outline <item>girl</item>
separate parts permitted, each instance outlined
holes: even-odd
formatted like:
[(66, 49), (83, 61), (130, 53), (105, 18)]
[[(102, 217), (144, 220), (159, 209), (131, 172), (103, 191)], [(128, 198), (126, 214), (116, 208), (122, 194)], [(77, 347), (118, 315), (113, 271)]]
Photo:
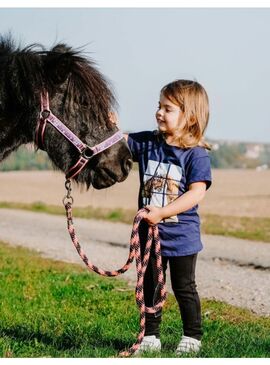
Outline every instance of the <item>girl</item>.
[[(200, 221), (197, 210), (199, 202), (204, 198), (206, 191), (211, 186), (211, 177), (210, 160), (206, 149), (210, 149), (210, 145), (204, 141), (203, 136), (208, 123), (209, 115), (209, 107), (207, 94), (203, 87), (197, 82), (186, 80), (176, 80), (162, 88), (156, 117), (158, 129), (153, 132), (132, 133), (126, 136), (134, 161), (138, 162), (140, 177), (139, 208), (146, 207), (149, 211), (145, 216), (140, 227), (140, 237), (142, 243), (146, 242), (148, 224), (158, 224), (161, 243), (164, 276), (169, 263), (172, 288), (179, 307), (183, 325), (183, 335), (176, 349), (176, 355), (200, 351), (202, 333), (200, 300), (196, 289), (195, 278), (195, 269), (198, 252), (202, 249), (200, 234)], [(146, 350), (157, 351), (161, 350), (160, 335), (161, 312), (153, 314), (146, 313), (146, 326), (145, 335), (137, 355)], [(145, 304), (149, 307), (153, 306), (156, 300), (158, 288), (153, 265), (154, 258), (153, 254), (146, 272), (144, 286)]]

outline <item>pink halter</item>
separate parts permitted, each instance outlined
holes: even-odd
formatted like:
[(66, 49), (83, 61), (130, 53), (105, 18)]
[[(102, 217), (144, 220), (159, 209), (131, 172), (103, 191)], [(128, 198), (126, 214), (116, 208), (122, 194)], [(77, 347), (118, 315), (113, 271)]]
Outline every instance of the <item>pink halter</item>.
[(39, 148), (44, 150), (44, 134), (47, 123), (49, 123), (56, 129), (69, 141), (74, 145), (79, 152), (80, 156), (76, 164), (69, 169), (66, 175), (66, 179), (71, 179), (78, 175), (92, 157), (102, 152), (118, 142), (124, 137), (121, 131), (118, 131), (108, 138), (102, 142), (92, 147), (89, 146), (84, 143), (67, 127), (51, 112), (49, 105), (49, 99), (48, 92), (43, 92), (45, 93), (41, 93), (41, 110), (40, 115), (37, 126), (36, 133), (36, 143)]

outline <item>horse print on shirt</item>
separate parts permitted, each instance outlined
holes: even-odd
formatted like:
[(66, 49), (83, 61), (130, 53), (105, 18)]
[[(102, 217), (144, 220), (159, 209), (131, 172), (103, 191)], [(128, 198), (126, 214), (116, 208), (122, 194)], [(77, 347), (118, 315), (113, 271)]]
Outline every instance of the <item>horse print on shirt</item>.
[[(179, 195), (180, 182), (182, 177), (182, 171), (181, 167), (176, 165), (164, 163), (159, 163), (158, 161), (150, 160), (149, 159), (147, 168), (144, 175), (144, 184), (142, 190), (143, 205), (151, 205), (159, 207), (165, 206), (175, 200)], [(177, 216), (173, 216), (164, 220), (164, 222), (178, 222)]]

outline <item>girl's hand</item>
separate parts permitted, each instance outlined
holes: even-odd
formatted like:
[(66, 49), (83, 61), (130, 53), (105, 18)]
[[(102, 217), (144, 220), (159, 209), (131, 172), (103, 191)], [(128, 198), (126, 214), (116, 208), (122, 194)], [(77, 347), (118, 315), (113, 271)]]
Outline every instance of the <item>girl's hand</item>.
[(111, 110), (108, 114), (109, 120), (110, 120), (112, 124), (118, 125), (119, 123), (118, 116), (116, 112), (112, 111)]
[(144, 220), (148, 223), (152, 225), (154, 225), (158, 223), (164, 218), (162, 212), (162, 208), (148, 205), (144, 207), (148, 210), (150, 211), (147, 213), (145, 213)]

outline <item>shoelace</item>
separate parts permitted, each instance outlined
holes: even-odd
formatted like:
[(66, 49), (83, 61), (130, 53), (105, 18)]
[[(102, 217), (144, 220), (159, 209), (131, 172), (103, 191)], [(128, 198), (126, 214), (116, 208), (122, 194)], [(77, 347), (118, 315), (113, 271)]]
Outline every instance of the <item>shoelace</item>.
[[(105, 271), (92, 264), (82, 249), (77, 238), (73, 224), (72, 209), (72, 201), (64, 204), (66, 210), (68, 230), (72, 241), (79, 255), (89, 270), (103, 276), (114, 277), (126, 272), (135, 258), (136, 262), (137, 278), (137, 282), (135, 291), (136, 297), (136, 302), (139, 308), (140, 314), (140, 330), (136, 342), (126, 351), (120, 352), (120, 356), (129, 357), (139, 348), (144, 336), (145, 330), (145, 313), (155, 313), (162, 308), (166, 299), (166, 292), (163, 274), (161, 254), (161, 249), (158, 229), (157, 225), (148, 226), (148, 235), (145, 250), (142, 258), (139, 237), (139, 226), (147, 209), (142, 209), (138, 211), (134, 219), (130, 242), (130, 247), (129, 256), (125, 265), (120, 269), (113, 271)], [(149, 260), (151, 248), (154, 243), (155, 256), (158, 282), (160, 289), (160, 297), (158, 302), (152, 307), (145, 307), (143, 287), (145, 273)]]

